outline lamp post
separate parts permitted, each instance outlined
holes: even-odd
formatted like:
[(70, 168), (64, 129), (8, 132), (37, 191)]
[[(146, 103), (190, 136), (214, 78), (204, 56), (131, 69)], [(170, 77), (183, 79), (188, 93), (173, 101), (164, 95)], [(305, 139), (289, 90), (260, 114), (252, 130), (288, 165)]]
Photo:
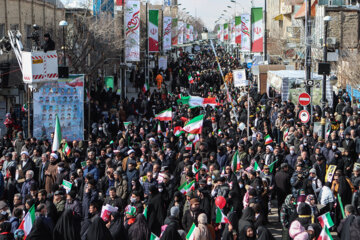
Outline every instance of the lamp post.
[(66, 66), (66, 54), (65, 39), (65, 27), (68, 26), (68, 22), (64, 20), (62, 20), (61, 22), (60, 20), (59, 26), (63, 28), (63, 53), (64, 61), (63, 65)]
[[(322, 138), (325, 139), (325, 132), (326, 122), (325, 117), (326, 97), (326, 74), (327, 73), (323, 72), (322, 87), (322, 117), (321, 121), (322, 129)], [(327, 63), (327, 39), (328, 25), (331, 20), (331, 17), (329, 16), (325, 16), (323, 20), (324, 20), (324, 31), (323, 50), (323, 62), (326, 63)]]

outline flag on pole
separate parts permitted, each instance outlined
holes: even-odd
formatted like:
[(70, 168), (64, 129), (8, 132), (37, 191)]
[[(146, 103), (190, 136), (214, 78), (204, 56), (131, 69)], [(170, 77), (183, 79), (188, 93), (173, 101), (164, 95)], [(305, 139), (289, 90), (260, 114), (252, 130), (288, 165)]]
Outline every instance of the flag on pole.
[(235, 19), (235, 43), (237, 44), (241, 44), (241, 16), (236, 16)]
[(157, 237), (154, 233), (151, 233), (150, 240), (158, 240), (161, 238)]
[(188, 183), (186, 182), (179, 187), (178, 190), (185, 195), (187, 194), (187, 192), (196, 190), (195, 189), (195, 180), (191, 181), (193, 182)]
[(182, 128), (183, 127), (177, 126), (174, 128), (174, 134), (177, 138), (178, 137), (182, 134), (185, 133)]
[(230, 221), (228, 219), (223, 213), (219, 207), (217, 207), (216, 210), (216, 223), (230, 223)]
[(158, 31), (158, 24), (159, 10), (149, 10), (149, 21), (148, 25), (149, 47), (149, 52), (158, 52), (159, 50)]
[(344, 217), (345, 219), (345, 214), (343, 204), (341, 198), (341, 197), (339, 194), (337, 195), (340, 207), (343, 219)]
[(160, 122), (159, 120), (157, 127), (157, 133), (159, 134), (163, 134), (161, 128)]
[(71, 150), (66, 141), (64, 148), (63, 146), (63, 153), (67, 156), (69, 156), (71, 152)]
[(260, 170), (259, 171), (261, 170), (257, 162), (255, 160), (254, 166), (254, 170), (256, 171)]
[(241, 169), (241, 165), (238, 151), (236, 151), (233, 157), (232, 161), (232, 165), (231, 165), (233, 173), (234, 172), (236, 172), (240, 170)]
[(333, 239), (329, 230), (326, 226), (322, 229), (322, 230), (317, 240), (333, 240)]
[(177, 100), (177, 102), (178, 104), (189, 105), (189, 107), (195, 107), (199, 106), (201, 107), (205, 107), (208, 105), (209, 105), (213, 107), (220, 105), (217, 102), (215, 97), (211, 98), (203, 98), (196, 96), (181, 96), (181, 98)]
[(142, 87), (142, 92), (145, 93), (148, 91), (149, 91), (150, 88), (148, 83), (146, 82), (145, 81), (143, 88)]
[(148, 207), (146, 206), (143, 212), (143, 214), (145, 218), (146, 219), (147, 219), (148, 209)]
[(66, 191), (66, 193), (69, 193), (70, 192), (72, 187), (72, 183), (64, 179), (63, 180), (62, 185)]
[(269, 134), (267, 135), (266, 135), (264, 139), (265, 139), (265, 145), (269, 144), (273, 142), (273, 140), (270, 136)]
[(196, 227), (195, 223), (193, 223), (187, 235), (186, 236), (186, 240), (194, 240), (195, 238), (195, 236), (194, 231)]
[(275, 164), (278, 160), (279, 159), (276, 160), (269, 165), (268, 168), (269, 166), (269, 171), (272, 172), (273, 172), (273, 171)]
[(34, 225), (35, 217), (35, 205), (32, 205), (31, 207), (23, 219), (18, 229), (20, 229), (24, 231), (25, 237), (26, 238), (27, 234), (28, 236), (31, 230), (33, 225)]
[(125, 129), (128, 129), (129, 125), (133, 122), (129, 121), (131, 122), (123, 122)]
[(170, 109), (167, 109), (163, 111), (158, 114), (156, 114), (154, 119), (156, 119), (160, 121), (171, 121), (172, 119), (172, 108), (168, 108)]
[(59, 149), (62, 138), (61, 129), (61, 127), (58, 115), (56, 115), (56, 121), (55, 126), (54, 137), (52, 147), (52, 152), (56, 152)]
[(189, 133), (196, 134), (201, 134), (202, 130), (203, 122), (204, 115), (200, 115), (190, 120), (183, 128), (184, 131)]
[(330, 212), (328, 212), (318, 217), (319, 222), (323, 229), (325, 225), (328, 228), (330, 228), (335, 225), (334, 224), (334, 223), (331, 217)]
[(25, 105), (24, 103), (21, 110), (24, 112), (27, 112), (28, 110), (28, 106), (26, 102)]
[(326, 141), (330, 135), (331, 131), (331, 129), (330, 129), (326, 132), (325, 139)]
[(188, 75), (188, 80), (190, 84), (193, 84), (194, 82), (194, 80), (191, 74)]
[(166, 51), (171, 50), (172, 38), (171, 39), (172, 25), (172, 17), (166, 16), (164, 16), (163, 19), (163, 50)]
[(222, 26), (224, 26), (224, 39), (225, 41), (229, 40), (229, 30), (228, 23), (226, 23)]
[(185, 150), (190, 151), (192, 150), (192, 143), (188, 143), (185, 147)]
[(263, 10), (260, 6), (259, 8), (253, 8), (251, 9), (252, 35), (252, 52), (263, 52)]

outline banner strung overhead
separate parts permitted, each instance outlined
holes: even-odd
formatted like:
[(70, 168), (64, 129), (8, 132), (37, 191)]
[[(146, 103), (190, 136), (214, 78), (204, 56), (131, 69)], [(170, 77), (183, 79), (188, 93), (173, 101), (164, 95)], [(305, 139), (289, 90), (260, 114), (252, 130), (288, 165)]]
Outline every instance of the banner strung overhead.
[(262, 8), (252, 8), (251, 10), (252, 30), (252, 52), (263, 52), (263, 12)]
[(180, 45), (184, 43), (184, 22), (180, 21), (178, 21), (178, 44), (180, 44)]
[(158, 31), (158, 24), (159, 10), (149, 10), (149, 21), (148, 25), (149, 47), (149, 52), (158, 52), (159, 50)]
[(241, 15), (241, 50), (244, 51), (250, 51), (251, 44), (250, 37), (250, 29), (251, 25), (250, 20), (250, 15), (248, 14), (243, 14), (245, 15)]
[(84, 119), (83, 115), (84, 93), (84, 75), (70, 75), (68, 79), (60, 79), (56, 81), (44, 83), (33, 96), (34, 102), (34, 107), (33, 136), (39, 139), (51, 139), (51, 135), (54, 131), (56, 116), (57, 114), (59, 118), (62, 134), (62, 138), (68, 141), (79, 140), (83, 140)]
[(224, 26), (224, 39), (225, 41), (229, 40), (229, 28), (228, 23), (226, 23), (222, 26)]
[(241, 18), (242, 17), (238, 16), (236, 17), (235, 18), (235, 43), (237, 44), (241, 44)]
[(178, 44), (178, 20), (177, 18), (173, 18), (172, 21), (172, 35), (171, 33), (172, 41), (172, 45), (175, 46)]
[(170, 17), (164, 17), (163, 20), (163, 50), (166, 51), (171, 50), (171, 38), (172, 22), (172, 18)]
[(140, 61), (140, 1), (136, 0), (129, 0), (131, 1), (126, 1), (125, 12), (125, 57), (126, 61)]

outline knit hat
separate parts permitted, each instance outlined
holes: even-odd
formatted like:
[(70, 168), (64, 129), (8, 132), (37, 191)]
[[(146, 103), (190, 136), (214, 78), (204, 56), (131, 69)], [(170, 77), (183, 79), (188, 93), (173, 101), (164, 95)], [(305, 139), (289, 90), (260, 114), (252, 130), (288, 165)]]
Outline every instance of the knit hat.
[(177, 206), (173, 206), (170, 210), (170, 215), (177, 218), (179, 215), (180, 210), (179, 209)]

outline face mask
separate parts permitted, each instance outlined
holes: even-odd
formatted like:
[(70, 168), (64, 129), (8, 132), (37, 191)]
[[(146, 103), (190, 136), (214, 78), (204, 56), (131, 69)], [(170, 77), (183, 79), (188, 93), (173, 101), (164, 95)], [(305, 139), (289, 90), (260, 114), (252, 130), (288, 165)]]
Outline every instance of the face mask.
[(136, 198), (130, 197), (130, 201), (131, 203), (135, 203), (136, 202)]
[(302, 144), (305, 146), (307, 146), (307, 143)]
[(334, 151), (337, 147), (336, 146), (332, 146), (332, 148)]
[(58, 167), (58, 172), (60, 172), (64, 169), (62, 167)]
[[(207, 185), (211, 186), (212, 184), (212, 182), (210, 181), (206, 183), (208, 184)], [(360, 159), (360, 156), (359, 157)]]
[(308, 136), (310, 136), (310, 134), (305, 134)]
[(212, 176), (212, 180), (215, 180), (215, 176), (213, 174)]
[(144, 160), (143, 158), (140, 158), (140, 159), (141, 164)]
[(294, 150), (290, 150), (290, 154), (293, 155), (294, 154)]

